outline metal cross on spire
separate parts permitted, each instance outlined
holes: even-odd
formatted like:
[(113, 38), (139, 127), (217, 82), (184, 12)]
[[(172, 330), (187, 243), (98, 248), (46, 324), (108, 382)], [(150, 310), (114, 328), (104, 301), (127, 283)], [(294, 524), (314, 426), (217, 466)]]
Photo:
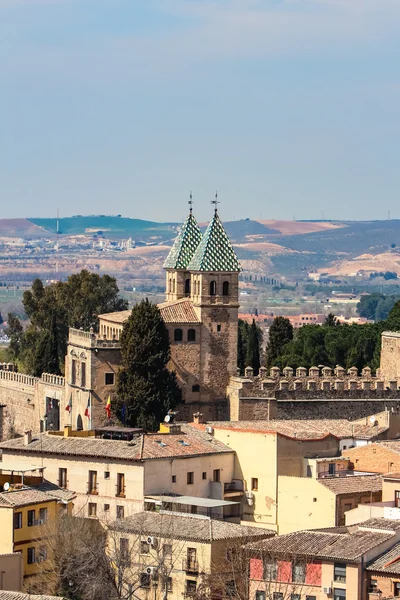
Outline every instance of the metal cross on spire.
[(188, 203), (190, 207), (190, 214), (192, 214), (192, 213), (193, 207), (192, 209), (193, 203), (192, 197), (192, 193), (190, 190), (190, 194)]
[(219, 205), (220, 201), (218, 201), (218, 194), (216, 191), (215, 196), (215, 198), (212, 202), (211, 200), (211, 204), (214, 204), (215, 208), (215, 214), (217, 214), (218, 207), (218, 203)]

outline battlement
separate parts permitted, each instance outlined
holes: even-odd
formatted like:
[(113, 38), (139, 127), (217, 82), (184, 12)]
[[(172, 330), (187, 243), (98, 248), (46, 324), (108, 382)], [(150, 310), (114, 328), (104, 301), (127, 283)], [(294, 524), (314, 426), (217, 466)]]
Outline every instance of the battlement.
[(0, 380), (11, 382), (13, 382), (34, 388), (38, 379), (32, 376), (21, 373), (10, 371), (0, 370)]
[(94, 333), (92, 327), (89, 332), (83, 330), (71, 328), (69, 330), (68, 343), (71, 345), (76, 345), (81, 347), (97, 349), (102, 348), (112, 348), (119, 349), (121, 345), (120, 341), (116, 339), (110, 340), (105, 338), (106, 336), (101, 337), (99, 334)]
[(43, 373), (41, 377), (41, 382), (49, 384), (53, 386), (58, 386), (62, 388), (64, 387), (65, 383), (65, 377), (47, 373)]

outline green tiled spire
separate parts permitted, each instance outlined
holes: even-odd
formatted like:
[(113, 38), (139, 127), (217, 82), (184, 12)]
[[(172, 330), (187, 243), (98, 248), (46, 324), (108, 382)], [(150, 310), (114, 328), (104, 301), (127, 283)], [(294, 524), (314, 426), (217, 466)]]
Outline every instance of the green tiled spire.
[(241, 267), (228, 237), (216, 210), (214, 216), (207, 229), (188, 266), (188, 270), (193, 271), (224, 272), (241, 272)]
[(202, 233), (192, 213), (192, 208), (188, 217), (179, 232), (164, 264), (164, 269), (186, 269), (192, 257), (202, 238)]

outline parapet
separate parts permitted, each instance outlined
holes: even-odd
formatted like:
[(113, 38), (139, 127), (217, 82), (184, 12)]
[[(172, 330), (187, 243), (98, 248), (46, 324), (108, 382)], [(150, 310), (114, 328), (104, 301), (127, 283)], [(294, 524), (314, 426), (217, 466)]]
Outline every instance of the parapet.
[(102, 337), (98, 334), (94, 333), (93, 328), (89, 331), (85, 331), (80, 329), (69, 328), (68, 344), (86, 348), (108, 348), (119, 349), (121, 345), (120, 341), (116, 339), (110, 340), (104, 336)]

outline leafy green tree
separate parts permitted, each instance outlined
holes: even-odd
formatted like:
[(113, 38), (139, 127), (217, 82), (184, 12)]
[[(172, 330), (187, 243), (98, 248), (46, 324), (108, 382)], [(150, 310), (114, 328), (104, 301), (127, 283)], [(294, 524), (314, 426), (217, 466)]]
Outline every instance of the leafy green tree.
[(325, 319), (324, 324), (326, 326), (332, 327), (335, 326), (340, 326), (340, 324), (339, 320), (335, 317), (334, 313), (329, 313)]
[(387, 319), (390, 312), (398, 298), (397, 296), (391, 295), (392, 296), (383, 297), (380, 299), (376, 307), (375, 316), (375, 321), (383, 321)]
[[(168, 412), (176, 406), (183, 398), (174, 372), (169, 371), (167, 367), (170, 357), (170, 346), (168, 332), (158, 307), (146, 299), (135, 306), (123, 329), (121, 340), (122, 367), (118, 375), (117, 384), (116, 415), (129, 426), (143, 427), (147, 430), (157, 430), (159, 424)], [(125, 414), (122, 420), (123, 410)]]
[(244, 370), (246, 366), (247, 346), (249, 331), (249, 326), (247, 322), (239, 318), (238, 325), (238, 358), (237, 356), (238, 363), (238, 367), (242, 376), (244, 374)]
[(397, 331), (395, 330), (400, 330), (400, 300), (398, 300), (394, 305), (390, 311), (387, 319), (385, 324), (387, 328), (385, 329)]
[(360, 317), (363, 317), (371, 320), (375, 320), (375, 317), (377, 306), (380, 300), (386, 296), (377, 293), (366, 295), (361, 297), (360, 301), (357, 305), (356, 309)]
[(255, 322), (254, 317), (252, 323), (249, 328), (248, 333), (248, 337), (246, 357), (246, 366), (252, 366), (254, 375), (258, 375), (260, 366), (260, 332)]
[(293, 339), (293, 328), (289, 320), (289, 319), (279, 316), (275, 317), (269, 331), (269, 340), (266, 355), (266, 366), (271, 367), (280, 354), (281, 356), (284, 346), (287, 344)]
[(5, 330), (6, 335), (10, 338), (10, 342), (7, 352), (14, 365), (19, 358), (21, 353), (21, 348), (23, 341), (23, 328), (21, 323), (17, 316), (13, 313), (8, 313), (7, 322), (7, 327)]

